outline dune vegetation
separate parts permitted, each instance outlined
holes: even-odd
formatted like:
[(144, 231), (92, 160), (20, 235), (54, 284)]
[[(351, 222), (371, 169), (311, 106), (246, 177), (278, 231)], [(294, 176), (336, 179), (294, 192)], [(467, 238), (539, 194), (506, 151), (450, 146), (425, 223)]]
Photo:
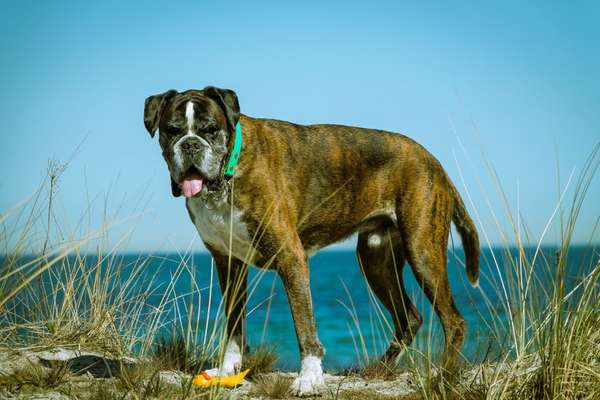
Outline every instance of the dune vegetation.
[[(63, 168), (52, 164), (46, 179), (31, 197), (0, 215), (0, 398), (31, 398), (42, 395), (52, 398), (103, 399), (154, 399), (291, 398), (290, 387), (294, 374), (275, 370), (277, 351), (265, 343), (246, 356), (243, 367), (252, 369), (246, 383), (236, 389), (200, 389), (192, 386), (192, 377), (222, 357), (224, 339), (223, 318), (208, 318), (223, 309), (211, 310), (214, 285), (202, 287), (191, 278), (186, 293), (176, 292), (174, 282), (182, 276), (194, 277), (195, 267), (184, 253), (170, 283), (162, 281), (146, 265), (161, 255), (143, 255), (132, 262), (124, 257), (126, 238), (108, 248), (111, 219), (96, 229), (83, 229), (86, 213), (75, 228), (67, 232), (55, 215), (56, 185)], [(503, 233), (507, 257), (493, 261), (498, 274), (493, 278), (501, 304), (486, 304), (481, 306), (505, 311), (489, 324), (503, 327), (497, 340), (506, 342), (504, 355), (475, 363), (465, 359), (460, 370), (450, 376), (437, 368), (439, 360), (426, 346), (411, 346), (397, 366), (366, 358), (352, 370), (327, 374), (323, 399), (600, 399), (600, 264), (597, 253), (594, 265), (572, 266), (567, 261), (578, 218), (600, 162), (598, 147), (594, 148), (579, 176), (568, 184), (574, 187), (571, 199), (562, 194), (548, 224), (560, 224), (561, 239), (554, 260), (540, 254), (541, 238), (531, 238), (519, 215), (511, 214), (509, 206), (501, 218), (510, 220), (514, 231)], [(373, 296), (373, 317), (383, 331), (391, 329), (388, 318)], [(524, 243), (540, 243), (536, 252), (526, 252)], [(486, 229), (501, 229), (479, 226), (483, 244), (487, 242)], [(499, 196), (505, 196), (497, 179)], [(519, 249), (517, 258), (509, 249)], [(253, 294), (252, 281), (248, 293)]]

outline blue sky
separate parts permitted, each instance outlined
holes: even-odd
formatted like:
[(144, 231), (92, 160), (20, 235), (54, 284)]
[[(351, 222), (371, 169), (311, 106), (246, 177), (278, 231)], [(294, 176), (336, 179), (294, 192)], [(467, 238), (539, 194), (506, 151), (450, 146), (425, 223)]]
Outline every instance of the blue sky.
[[(126, 221), (117, 228), (117, 234), (135, 228), (128, 245), (130, 250), (202, 249), (180, 199), (171, 198), (168, 175), (156, 140), (151, 140), (141, 123), (144, 98), (171, 88), (184, 89), (215, 85), (236, 90), (244, 113), (258, 117), (271, 117), (301, 123), (338, 123), (403, 132), (420, 142), (440, 160), (462, 193), (466, 193), (458, 172), (463, 172), (465, 183), (482, 225), (492, 243), (502, 242), (501, 229), (510, 230), (498, 193), (485, 163), (493, 165), (505, 189), (509, 205), (522, 214), (535, 239), (539, 237), (558, 200), (558, 182), (565, 183), (571, 171), (579, 172), (592, 147), (600, 140), (600, 24), (599, 2), (429, 2), (424, 4), (397, 2), (144, 2), (19, 2), (3, 2), (0, 17), (0, 119), (2, 123), (0, 169), (0, 212), (4, 212), (32, 193), (43, 177), (49, 159), (64, 161), (80, 146), (59, 184), (57, 213), (61, 221), (74, 227), (89, 203), (99, 211), (90, 225), (98, 225), (105, 197), (109, 198), (108, 208)], [(600, 213), (600, 183), (595, 178), (574, 239), (586, 242)], [(544, 242), (552, 243), (559, 237), (556, 229), (551, 229)]]

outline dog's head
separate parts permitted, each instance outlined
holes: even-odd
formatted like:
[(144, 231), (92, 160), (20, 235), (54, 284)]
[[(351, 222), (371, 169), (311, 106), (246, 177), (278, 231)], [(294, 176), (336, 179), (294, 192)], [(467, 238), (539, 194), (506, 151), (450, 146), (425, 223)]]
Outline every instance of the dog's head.
[(192, 197), (201, 192), (203, 188), (219, 181), (222, 177), (223, 166), (227, 158), (230, 138), (234, 135), (235, 127), (239, 120), (240, 110), (237, 95), (231, 90), (208, 87), (201, 90), (190, 90), (180, 93), (174, 90), (148, 97), (145, 102), (144, 115), (144, 124), (152, 138), (159, 129), (159, 140), (163, 156), (170, 172), (172, 193), (176, 197), (182, 194), (186, 197)]

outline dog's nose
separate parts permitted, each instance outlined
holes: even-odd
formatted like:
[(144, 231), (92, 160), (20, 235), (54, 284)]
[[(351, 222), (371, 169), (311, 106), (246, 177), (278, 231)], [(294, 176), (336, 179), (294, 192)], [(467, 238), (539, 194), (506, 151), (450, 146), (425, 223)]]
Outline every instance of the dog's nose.
[(192, 154), (197, 152), (202, 148), (202, 144), (200, 140), (196, 138), (187, 138), (181, 145), (182, 150), (188, 154)]

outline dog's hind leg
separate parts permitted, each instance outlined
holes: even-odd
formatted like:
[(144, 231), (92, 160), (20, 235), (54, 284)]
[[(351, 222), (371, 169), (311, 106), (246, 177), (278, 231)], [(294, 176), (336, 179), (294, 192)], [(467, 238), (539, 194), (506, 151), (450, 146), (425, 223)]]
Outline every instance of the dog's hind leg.
[(420, 284), (439, 317), (444, 331), (445, 339), (445, 346), (443, 362), (443, 367), (449, 371), (456, 366), (463, 342), (466, 329), (466, 322), (458, 310), (454, 302), (449, 283), (446, 268), (446, 251), (445, 247), (442, 255), (442, 251), (432, 252), (428, 249), (422, 249), (415, 252), (418, 253), (410, 257), (409, 261), (413, 267), (413, 271), (417, 281)]
[(247, 352), (246, 329), (247, 276), (248, 272), (248, 265), (236, 259), (211, 251), (214, 258), (221, 290), (227, 322), (227, 338), (221, 366), (209, 372), (214, 372), (210, 375), (229, 375), (240, 370), (242, 361), (242, 353)]
[(453, 204), (453, 200), (449, 198), (447, 192), (438, 189), (434, 186), (430, 192), (421, 192), (417, 194), (428, 199), (420, 202), (418, 198), (407, 198), (406, 201), (411, 202), (413, 209), (413, 218), (407, 217), (401, 219), (402, 238), (404, 242), (408, 261), (412, 268), (416, 279), (422, 288), (440, 319), (445, 335), (445, 345), (443, 361), (444, 370), (453, 370), (457, 365), (466, 329), (466, 323), (456, 306), (452, 295), (448, 278), (447, 263), (447, 248)]
[(395, 332), (389, 347), (381, 359), (385, 361), (395, 361), (404, 349), (409, 346), (422, 323), (422, 318), (406, 293), (403, 282), (402, 273), (405, 260), (403, 246), (400, 235), (397, 229), (391, 228), (361, 232), (358, 237), (357, 256), (361, 269), (367, 280), (369, 286), (392, 316)]

